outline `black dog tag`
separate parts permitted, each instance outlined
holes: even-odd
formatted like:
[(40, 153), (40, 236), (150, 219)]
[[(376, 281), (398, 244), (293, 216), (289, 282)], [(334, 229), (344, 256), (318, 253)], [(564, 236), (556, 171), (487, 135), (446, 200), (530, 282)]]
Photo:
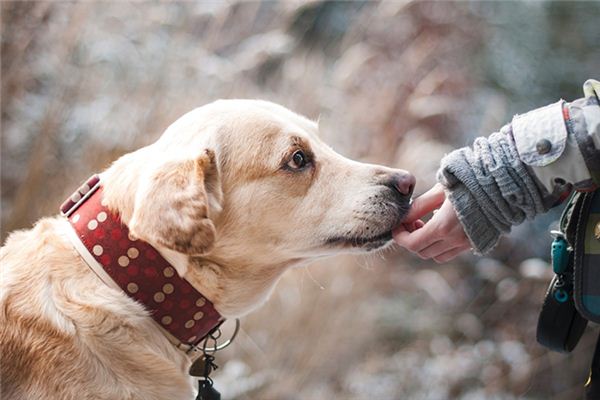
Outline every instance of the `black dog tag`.
[(221, 395), (213, 386), (213, 381), (209, 376), (212, 371), (217, 369), (218, 367), (214, 362), (214, 356), (210, 354), (205, 353), (192, 364), (189, 371), (190, 375), (201, 378), (198, 380), (199, 386), (198, 394), (195, 400), (221, 400)]
[(199, 391), (196, 400), (220, 400), (221, 396), (219, 392), (214, 388), (211, 380), (199, 380)]

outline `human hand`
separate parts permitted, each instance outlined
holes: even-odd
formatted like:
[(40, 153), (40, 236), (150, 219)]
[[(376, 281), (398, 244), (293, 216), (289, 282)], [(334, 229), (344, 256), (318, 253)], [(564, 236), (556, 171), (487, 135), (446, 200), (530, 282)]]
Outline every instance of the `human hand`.
[[(470, 249), (471, 245), (449, 199), (446, 198), (443, 186), (437, 183), (433, 188), (414, 200), (407, 216), (399, 227), (394, 230), (393, 235), (396, 243), (424, 259), (432, 258), (440, 264), (451, 260), (461, 253)], [(435, 215), (426, 223), (422, 223), (421, 218), (433, 211)]]

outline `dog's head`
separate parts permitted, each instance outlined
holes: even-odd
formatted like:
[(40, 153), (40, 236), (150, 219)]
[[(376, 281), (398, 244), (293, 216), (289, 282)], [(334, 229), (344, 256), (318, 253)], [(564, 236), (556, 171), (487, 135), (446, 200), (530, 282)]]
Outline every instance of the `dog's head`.
[(391, 232), (408, 210), (415, 179), (405, 171), (352, 161), (336, 153), (319, 138), (317, 124), (280, 106), (262, 101), (240, 100), (227, 100), (216, 102), (190, 112), (171, 125), (156, 143), (127, 156), (115, 164), (111, 176), (111, 181), (119, 181), (114, 190), (108, 183), (107, 196), (113, 196), (111, 203), (123, 216), (133, 234), (159, 248), (172, 250), (193, 259), (207, 260), (219, 265), (236, 266), (237, 274), (262, 274), (251, 266), (284, 266), (322, 256), (351, 251), (361, 252), (381, 248), (391, 242)]

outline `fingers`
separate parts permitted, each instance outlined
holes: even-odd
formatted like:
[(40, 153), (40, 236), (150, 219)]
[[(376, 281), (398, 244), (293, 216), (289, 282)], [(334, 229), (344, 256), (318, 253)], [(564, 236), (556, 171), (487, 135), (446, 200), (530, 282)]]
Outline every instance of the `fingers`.
[(419, 228), (412, 232), (404, 230), (397, 232), (395, 231), (393, 235), (396, 242), (401, 246), (414, 253), (418, 253), (420, 252), (434, 243), (440, 240), (438, 233), (436, 232), (437, 228), (436, 224), (431, 222), (423, 225)]
[(414, 199), (411, 205), (411, 208), (404, 220), (406, 222), (411, 222), (417, 219), (419, 219), (428, 214), (441, 205), (445, 199), (445, 193), (442, 185), (436, 183), (429, 191)]
[(445, 240), (440, 240), (425, 248), (418, 253), (419, 257), (423, 259), (428, 259), (436, 257), (449, 251), (455, 249), (456, 245)]
[(470, 245), (462, 242), (454, 243), (442, 240), (435, 243), (418, 253), (418, 256), (423, 259), (433, 259), (437, 262), (444, 262), (448, 261), (452, 259), (462, 252), (470, 249)]
[(453, 249), (432, 258), (438, 263), (444, 263), (449, 261), (453, 259), (462, 253), (471, 249), (469, 245), (465, 245), (463, 246), (457, 247)]
[(452, 205), (449, 199), (445, 199), (438, 212), (425, 224), (420, 220), (412, 222), (404, 222), (403, 225), (409, 227), (398, 231), (394, 231), (394, 239), (399, 245), (416, 254), (423, 259), (433, 259), (437, 262), (445, 262), (450, 260), (470, 248), (470, 243), (467, 237)]
[(418, 229), (422, 228), (425, 224), (422, 220), (421, 221), (420, 219), (413, 222), (403, 223), (401, 223), (398, 227), (394, 228), (393, 233), (394, 236), (403, 231), (407, 231), (411, 233)]

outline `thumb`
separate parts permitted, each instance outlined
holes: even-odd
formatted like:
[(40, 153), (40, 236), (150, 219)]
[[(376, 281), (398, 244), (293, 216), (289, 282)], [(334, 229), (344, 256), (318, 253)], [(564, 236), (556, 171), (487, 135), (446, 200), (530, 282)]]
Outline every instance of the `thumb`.
[(402, 222), (405, 223), (409, 223), (421, 218), (441, 206), (445, 199), (445, 194), (443, 186), (438, 183), (425, 193), (413, 200), (411, 207), (407, 215)]

